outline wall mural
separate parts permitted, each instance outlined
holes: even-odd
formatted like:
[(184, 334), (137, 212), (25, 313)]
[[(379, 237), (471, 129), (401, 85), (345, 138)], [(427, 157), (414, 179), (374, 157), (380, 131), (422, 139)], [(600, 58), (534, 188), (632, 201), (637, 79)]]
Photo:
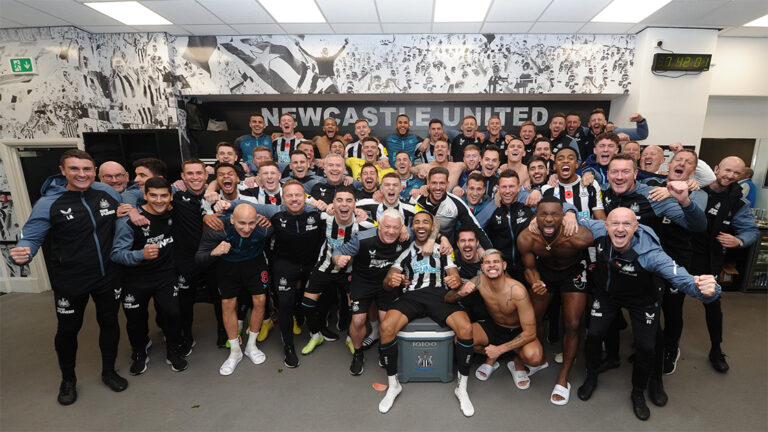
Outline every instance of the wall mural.
[(528, 35), (524, 34), (478, 35), (419, 35), (357, 36), (346, 38), (342, 36), (195, 36), (174, 38), (171, 47), (181, 92), (188, 95), (201, 94), (431, 93), (620, 94), (629, 92), (635, 37), (631, 35)]

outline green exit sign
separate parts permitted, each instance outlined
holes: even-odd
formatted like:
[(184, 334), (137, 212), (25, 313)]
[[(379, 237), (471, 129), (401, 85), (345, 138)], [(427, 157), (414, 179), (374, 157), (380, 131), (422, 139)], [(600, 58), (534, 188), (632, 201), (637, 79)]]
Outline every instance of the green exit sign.
[(11, 58), (10, 60), (11, 72), (14, 74), (30, 74), (37, 73), (34, 62), (31, 58)]

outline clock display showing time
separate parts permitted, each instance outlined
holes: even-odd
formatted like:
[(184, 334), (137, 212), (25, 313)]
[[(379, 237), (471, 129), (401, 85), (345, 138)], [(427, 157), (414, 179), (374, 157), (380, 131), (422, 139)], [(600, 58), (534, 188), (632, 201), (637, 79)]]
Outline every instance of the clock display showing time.
[(683, 71), (700, 72), (709, 70), (712, 54), (687, 54), (665, 53), (655, 53), (652, 68), (653, 71)]

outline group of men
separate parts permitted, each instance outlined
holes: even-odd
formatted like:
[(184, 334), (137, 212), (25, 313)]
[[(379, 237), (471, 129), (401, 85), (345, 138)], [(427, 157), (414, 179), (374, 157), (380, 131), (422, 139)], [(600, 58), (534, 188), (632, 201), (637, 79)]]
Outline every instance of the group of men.
[[(259, 346), (276, 322), (284, 349), (283, 363), (290, 368), (300, 366), (294, 339), (305, 322), (310, 334), (300, 354), (307, 355), (346, 330), (352, 376), (364, 373), (365, 351), (378, 341), (378, 363), (387, 371), (388, 385), (378, 411), (388, 413), (399, 394), (397, 333), (411, 320), (425, 316), (454, 331), (458, 377), (455, 392), (464, 416), (475, 414), (466, 386), (474, 353), (486, 357), (474, 375), (485, 382), (499, 366), (499, 357), (512, 357), (507, 366), (518, 389), (528, 389), (533, 375), (549, 365), (543, 350), (544, 318), (549, 317), (549, 335), (558, 334), (562, 308), (562, 363), (549, 401), (562, 406), (571, 398), (570, 372), (579, 349), (579, 326), (586, 323), (586, 379), (578, 390), (579, 399), (588, 400), (597, 387), (597, 375), (617, 366), (620, 329), (626, 325), (620, 309), (628, 309), (635, 344), (631, 399), (635, 415), (644, 421), (650, 415), (644, 392), (659, 407), (667, 403), (661, 376), (674, 373), (679, 358), (683, 299), (686, 294), (703, 301), (712, 344), (709, 359), (717, 372), (729, 369), (721, 348), (723, 323), (717, 281), (726, 248), (747, 247), (757, 239), (757, 229), (738, 183), (747, 167), (739, 157), (726, 157), (712, 170), (691, 151), (674, 144), (666, 172), (658, 172), (665, 158), (657, 145), (636, 149), (649, 132), (646, 120), (639, 114), (631, 116), (635, 129), (613, 129), (602, 110), (595, 109), (584, 127), (577, 113), (552, 115), (548, 129), (538, 134), (533, 123), (525, 122), (516, 134), (504, 132), (499, 117), (491, 117), (483, 134), (472, 116), (463, 119), (460, 131), (446, 131), (439, 119), (431, 120), (426, 140), (409, 134), (410, 120), (403, 114), (397, 117), (396, 132), (382, 140), (373, 137), (366, 119), (356, 121), (353, 135), (341, 136), (335, 119), (325, 119), (322, 136), (303, 140), (290, 113), (279, 118), (280, 132), (269, 136), (262, 115), (250, 116), (251, 134), (217, 145), (216, 163), (209, 167), (197, 158), (183, 161), (180, 181), (169, 183), (164, 162), (150, 157), (133, 162), (134, 183), (129, 186), (129, 173), (118, 162), (104, 162), (97, 171), (91, 155), (75, 149), (62, 154), (59, 174), (49, 179), (10, 257), (18, 264), (27, 263), (50, 234), (52, 278), (58, 321), (56, 345), (62, 377), (58, 399), (64, 406), (76, 401), (75, 357), (78, 333), (89, 296), (94, 299), (99, 326), (103, 381), (114, 391), (123, 391), (129, 383), (114, 371), (119, 335), (117, 316), (122, 303), (132, 352), (130, 374), (139, 375), (147, 370), (149, 347), (148, 302), (152, 298), (165, 339), (167, 362), (173, 371), (184, 371), (193, 348), (193, 307), (197, 293), (206, 286), (212, 297), (219, 328), (217, 346), (230, 348), (219, 374), (232, 375), (244, 356), (257, 365), (267, 361)], [(336, 332), (331, 328), (333, 306), (338, 310)]]

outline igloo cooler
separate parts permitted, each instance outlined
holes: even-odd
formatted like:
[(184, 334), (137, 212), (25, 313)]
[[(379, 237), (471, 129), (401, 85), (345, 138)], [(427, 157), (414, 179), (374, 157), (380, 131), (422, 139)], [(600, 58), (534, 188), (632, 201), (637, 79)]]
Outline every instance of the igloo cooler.
[(399, 382), (420, 381), (435, 381), (450, 382), (454, 380), (453, 366), (454, 344), (454, 332), (448, 327), (442, 327), (429, 318), (419, 318), (407, 324), (398, 334), (398, 356)]

